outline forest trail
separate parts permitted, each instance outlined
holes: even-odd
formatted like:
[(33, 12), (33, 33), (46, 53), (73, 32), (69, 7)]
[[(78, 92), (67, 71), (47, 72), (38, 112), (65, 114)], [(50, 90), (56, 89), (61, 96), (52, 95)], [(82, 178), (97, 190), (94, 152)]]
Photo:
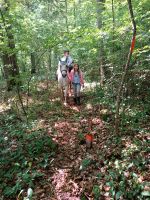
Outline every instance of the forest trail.
[[(105, 122), (101, 119), (98, 106), (93, 107), (92, 104), (88, 103), (88, 98), (92, 98), (87, 96), (86, 92), (82, 92), (81, 101), (81, 106), (73, 106), (73, 97), (69, 97), (69, 104), (66, 106), (61, 105), (61, 109), (56, 111), (57, 112), (46, 113), (42, 115), (42, 120), (44, 120), (44, 115), (46, 123), (47, 133), (57, 144), (58, 149), (56, 154), (54, 158), (49, 161), (50, 168), (47, 172), (47, 180), (49, 183), (51, 185), (42, 190), (38, 188), (35, 194), (41, 195), (39, 199), (52, 200), (52, 199), (59, 200), (71, 200), (90, 199), (94, 199), (93, 186), (101, 182), (98, 177), (98, 173), (105, 174), (104, 157), (111, 156), (112, 152), (112, 145), (110, 145), (109, 140), (113, 135), (107, 130)], [(93, 143), (93, 147), (90, 149), (86, 149), (85, 139), (85, 135), (90, 132), (94, 138)], [(59, 91), (57, 91), (56, 94), (50, 95), (54, 97), (53, 100), (59, 95)], [(54, 120), (48, 120), (54, 116)], [(104, 200), (109, 198), (104, 196)], [(89, 126), (92, 122), (92, 127)], [(45, 195), (49, 195), (46, 198)]]
[[(10, 187), (17, 188), (15, 195), (16, 198), (21, 190), (24, 189), (24, 196), (26, 196), (26, 191), (30, 186), (33, 190), (33, 200), (105, 200), (122, 199), (121, 194), (128, 195), (132, 194), (135, 186), (136, 190), (135, 196), (140, 195), (144, 189), (144, 195), (149, 195), (149, 169), (148, 140), (149, 138), (147, 125), (143, 125), (143, 129), (146, 133), (133, 131), (128, 128), (127, 131), (121, 133), (121, 135), (115, 135), (113, 129), (114, 116), (110, 107), (102, 100), (100, 104), (101, 90), (92, 87), (88, 88), (88, 84), (82, 93), (81, 100), (81, 106), (74, 106), (73, 101), (73, 97), (69, 98), (68, 106), (64, 106), (60, 101), (60, 92), (57, 87), (57, 83), (53, 81), (48, 83), (43, 81), (37, 84), (36, 91), (28, 97), (28, 109), (30, 125), (25, 125), (25, 121), (20, 122), (12, 112), (10, 108), (14, 108), (10, 104), (7, 108), (4, 103), (0, 122), (4, 139), (1, 146), (5, 159), (2, 160), (3, 164), (3, 170), (6, 169), (3, 183), (11, 186), (4, 192), (11, 192)], [(85, 135), (89, 133), (93, 135), (93, 147), (86, 150)], [(23, 102), (26, 102), (27, 94), (22, 94)], [(14, 200), (14, 196), (5, 199)], [(17, 100), (17, 97), (12, 98)], [(15, 175), (12, 172), (14, 169)]]
[[(22, 1), (0, 0), (0, 24), (1, 28), (0, 35), (1, 39), (0, 80), (0, 200), (105, 200), (150, 200), (150, 156), (149, 152), (150, 130), (150, 70), (149, 65), (150, 57), (149, 34), (150, 5), (149, 0), (123, 0), (113, 1), (95, 0), (91, 1), (83, 0), (60, 1), (54, 0), (49, 1), (29, 0)], [(70, 98), (68, 105), (64, 106), (60, 101), (60, 92), (57, 85), (56, 74), (60, 57), (67, 55), (67, 51), (75, 64), (79, 64), (81, 70), (87, 83), (81, 97), (81, 106), (73, 106), (73, 98)], [(85, 134), (93, 134), (93, 148), (86, 150)], [(33, 191), (32, 195), (28, 195), (28, 191)], [(69, 59), (65, 59), (69, 67)]]

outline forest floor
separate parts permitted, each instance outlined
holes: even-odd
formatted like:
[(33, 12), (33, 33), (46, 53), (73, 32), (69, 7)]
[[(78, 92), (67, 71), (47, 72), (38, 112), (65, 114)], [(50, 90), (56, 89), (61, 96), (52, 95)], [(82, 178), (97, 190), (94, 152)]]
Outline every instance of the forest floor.
[[(102, 173), (104, 174), (106, 169), (104, 166), (104, 162), (108, 156), (112, 156), (112, 144), (111, 147), (108, 141), (113, 135), (108, 131), (104, 122), (100, 117), (98, 106), (94, 109), (91, 104), (86, 104), (87, 100), (88, 100), (86, 95), (82, 95), (81, 100), (81, 106), (74, 106), (72, 97), (70, 97), (68, 106), (62, 106), (60, 111), (50, 113), (44, 114), (46, 122), (47, 132), (58, 145), (57, 153), (55, 158), (50, 161), (51, 165), (50, 170), (47, 171), (47, 176), (49, 181), (50, 187), (47, 188), (52, 190), (46, 193), (43, 189), (43, 198), (45, 193), (50, 195), (44, 199), (56, 199), (65, 200), (70, 199), (75, 200), (80, 199), (81, 195), (83, 199), (92, 199), (93, 195), (93, 186), (98, 185), (97, 178), (98, 180), (98, 174)], [(93, 147), (90, 149), (86, 149), (85, 139), (85, 135), (90, 132), (94, 136)], [(57, 116), (57, 120), (49, 122), (49, 117), (51, 120), (51, 116)], [(102, 180), (101, 187), (104, 186)], [(92, 121), (92, 129), (90, 125)], [(52, 196), (51, 191), (53, 194)]]
[[(65, 106), (58, 101), (60, 93), (58, 91), (51, 95), (50, 101), (52, 101), (54, 105), (54, 110), (52, 109), (48, 112), (39, 113), (40, 122), (40, 126), (45, 126), (48, 134), (57, 145), (57, 151), (56, 156), (49, 161), (50, 163), (49, 170), (46, 171), (47, 185), (44, 184), (44, 188), (39, 187), (35, 190), (35, 194), (41, 195), (39, 199), (56, 199), (65, 200), (70, 199), (74, 200), (79, 199), (93, 199), (93, 187), (97, 186), (98, 182), (97, 181), (99, 174), (101, 173), (105, 174), (105, 170), (104, 163), (107, 157), (112, 155), (111, 148), (109, 141), (113, 135), (107, 130), (105, 123), (101, 118), (99, 112), (99, 105), (93, 106), (90, 102), (91, 97), (86, 94), (87, 93), (82, 93), (80, 106), (75, 106), (73, 101), (73, 97), (69, 97), (67, 106)], [(85, 135), (90, 132), (94, 137), (92, 149), (86, 149), (85, 139)], [(102, 181), (100, 186), (105, 188)], [(106, 144), (108, 141), (108, 147)], [(107, 191), (107, 185), (106, 188)]]
[[(37, 176), (34, 180), (33, 195), (33, 199), (38, 200), (88, 200), (135, 199), (144, 199), (150, 194), (150, 187), (149, 183), (150, 179), (148, 160), (148, 140), (149, 138), (147, 126), (144, 127), (145, 132), (138, 132), (136, 133), (130, 130), (118, 136), (114, 134), (113, 127), (113, 114), (108, 106), (97, 103), (92, 103), (93, 101), (92, 91), (87, 91), (82, 93), (80, 106), (75, 106), (72, 97), (70, 97), (67, 107), (60, 103), (58, 90), (52, 91), (47, 94), (45, 91), (47, 86), (43, 83), (41, 83), (38, 88), (38, 92), (36, 95), (36, 100), (30, 97), (28, 102), (32, 104), (32, 108), (30, 105), (30, 118), (35, 118), (32, 128), (26, 127), (23, 132), (28, 135), (32, 134), (32, 132), (40, 131), (40, 135), (51, 137), (56, 146), (53, 154), (50, 149), (46, 149), (47, 158), (44, 153), (38, 157), (37, 155), (32, 160), (26, 156), (27, 163), (26, 167), (29, 171), (34, 170), (43, 175)], [(85, 136), (88, 132), (93, 135), (93, 144), (91, 149), (86, 149)], [(17, 139), (13, 136), (14, 143), (9, 147), (16, 151), (18, 146)], [(5, 132), (5, 138), (8, 137), (9, 131)], [(17, 180), (15, 175), (12, 181)], [(128, 192), (128, 197), (123, 194)], [(9, 197), (8, 199), (17, 199)], [(21, 165), (19, 161), (15, 161)]]

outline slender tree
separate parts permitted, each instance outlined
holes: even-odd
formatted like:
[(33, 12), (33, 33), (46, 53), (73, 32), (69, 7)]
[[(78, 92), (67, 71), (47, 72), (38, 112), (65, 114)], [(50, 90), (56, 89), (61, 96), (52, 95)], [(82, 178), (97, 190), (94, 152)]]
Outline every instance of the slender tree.
[(124, 71), (122, 74), (121, 82), (119, 86), (117, 95), (116, 104), (116, 108), (115, 125), (115, 132), (118, 133), (119, 133), (120, 118), (119, 113), (121, 101), (121, 95), (124, 83), (126, 77), (130, 62), (134, 48), (136, 35), (136, 23), (134, 17), (132, 5), (131, 0), (127, 0), (130, 14), (131, 19), (133, 28), (133, 34), (131, 42), (130, 49), (128, 55), (127, 61), (125, 66)]
[(32, 52), (31, 55), (31, 74), (37, 73), (36, 72), (36, 65), (35, 56), (35, 52)]
[[(100, 68), (99, 66), (100, 76), (100, 85), (103, 86), (104, 82), (104, 48), (103, 39), (102, 36), (99, 42), (99, 62)], [(102, 13), (104, 10), (104, 6), (105, 0), (97, 0), (97, 26), (101, 31), (103, 27), (103, 18)]]
[(113, 34), (112, 32), (113, 36), (112, 37), (113, 39), (113, 48), (112, 52), (114, 53), (114, 39), (115, 25), (115, 18), (114, 5), (114, 0), (112, 0), (112, 21), (113, 25), (112, 30)]
[(65, 14), (66, 26), (67, 32), (69, 32), (68, 23), (68, 4), (67, 0), (65, 0)]

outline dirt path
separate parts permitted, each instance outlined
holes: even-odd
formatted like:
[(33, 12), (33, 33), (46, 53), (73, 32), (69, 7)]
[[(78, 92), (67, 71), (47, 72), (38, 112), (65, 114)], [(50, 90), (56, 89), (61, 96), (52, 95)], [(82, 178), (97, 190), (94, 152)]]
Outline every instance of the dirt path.
[[(63, 106), (60, 102), (60, 94), (56, 87), (51, 88), (51, 82), (48, 89), (46, 84), (40, 82), (40, 88), (29, 98), (29, 118), (31, 122), (30, 127), (24, 125), (24, 123), (20, 124), (16, 124), (16, 117), (8, 119), (8, 113), (11, 117), (9, 110), (3, 110), (3, 112), (8, 112), (6, 116), (2, 117), (3, 135), (9, 141), (4, 143), (6, 150), (11, 148), (13, 152), (11, 156), (6, 152), (7, 157), (14, 160), (4, 163), (7, 168), (16, 172), (12, 175), (13, 179), (7, 179), (7, 184), (11, 187), (20, 185), (24, 190), (23, 196), (26, 196), (26, 191), (30, 186), (33, 190), (33, 200), (89, 200), (136, 199), (137, 195), (142, 200), (144, 195), (149, 195), (149, 166), (148, 141), (149, 137), (147, 125), (143, 123), (143, 129), (133, 130), (129, 123), (119, 135), (115, 135), (113, 129), (113, 123), (114, 117), (112, 109), (105, 101), (101, 100), (98, 94), (92, 90), (82, 92), (81, 106), (74, 106), (73, 101), (71, 97), (68, 106)], [(88, 132), (94, 136), (93, 145), (92, 149), (86, 149), (85, 136)], [(2, 109), (11, 109), (8, 106), (2, 105)], [(15, 197), (5, 199), (16, 199), (19, 190), (17, 187), (17, 193)], [(9, 121), (13, 130), (7, 127)], [(22, 176), (21, 180), (17, 178), (18, 174)], [(23, 93), (22, 98), (26, 99), (26, 95)], [(16, 160), (19, 167), (16, 170)], [(23, 157), (20, 160), (20, 151)]]
[[(30, 127), (23, 122), (16, 120), (15, 110), (9, 110), (13, 107), (13, 103), (11, 106), (2, 101), (1, 110), (3, 114), (1, 117), (1, 126), (4, 139), (1, 147), (4, 148), (6, 161), (2, 170), (6, 173), (3, 179), (3, 183), (9, 185), (5, 189), (15, 188), (16, 192), (13, 197), (5, 195), (7, 200), (16, 199), (20, 190), (24, 189), (23, 196), (26, 196), (26, 191), (30, 186), (33, 190), (33, 200), (87, 200), (138, 199), (145, 199), (144, 195), (149, 195), (150, 188), (149, 185), (149, 155), (148, 151), (149, 143), (149, 132), (148, 124), (143, 123), (141, 127), (134, 129), (133, 124), (129, 124), (121, 127), (122, 131), (120, 135), (115, 135), (113, 129), (113, 121), (114, 119), (113, 110), (105, 99), (100, 99), (103, 94), (98, 95), (100, 91), (95, 91), (91, 89), (82, 92), (81, 106), (74, 106), (73, 101), (71, 97), (68, 106), (63, 106), (60, 102), (60, 93), (56, 84), (52, 87), (53, 82), (48, 85), (42, 82), (38, 86), (37, 90), (33, 95), (29, 97), (29, 113)], [(86, 149), (85, 136), (88, 132), (94, 136), (93, 145), (92, 149)], [(25, 103), (27, 98), (25, 93), (21, 95)], [(8, 178), (5, 180), (6, 174)], [(14, 193), (14, 189), (10, 192)], [(10, 155), (10, 148), (12, 152)]]
[[(47, 128), (47, 132), (58, 145), (58, 150), (55, 158), (50, 160), (50, 167), (48, 171), (46, 177), (49, 184), (46, 189), (46, 193), (47, 197), (42, 193), (43, 191), (45, 194), (45, 190), (40, 192), (40, 199), (50, 200), (54, 199), (59, 200), (72, 200), (89, 199), (93, 199), (93, 186), (96, 185), (98, 180), (97, 177), (100, 171), (105, 169), (102, 168), (103, 164), (102, 157), (102, 152), (108, 150), (107, 147), (105, 150), (105, 144), (109, 136), (108, 132), (105, 126), (105, 124), (101, 119), (97, 110), (91, 115), (91, 110), (87, 108), (86, 100), (86, 96), (82, 96), (82, 106), (74, 106), (71, 99), (67, 107), (62, 107), (61, 114), (61, 118), (52, 122), (50, 127)], [(84, 141), (85, 135), (89, 132), (90, 128), (89, 124), (92, 120), (92, 129), (90, 132), (94, 136), (93, 145), (92, 149), (86, 149), (86, 145)], [(36, 193), (39, 194), (37, 189)]]

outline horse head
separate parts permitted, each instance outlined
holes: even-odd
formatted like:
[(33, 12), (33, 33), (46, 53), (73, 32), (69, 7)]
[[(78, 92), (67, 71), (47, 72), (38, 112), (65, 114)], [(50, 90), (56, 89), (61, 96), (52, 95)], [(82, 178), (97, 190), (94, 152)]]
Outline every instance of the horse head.
[(62, 76), (64, 79), (67, 75), (67, 65), (66, 61), (64, 61), (60, 60), (60, 71), (62, 75)]

